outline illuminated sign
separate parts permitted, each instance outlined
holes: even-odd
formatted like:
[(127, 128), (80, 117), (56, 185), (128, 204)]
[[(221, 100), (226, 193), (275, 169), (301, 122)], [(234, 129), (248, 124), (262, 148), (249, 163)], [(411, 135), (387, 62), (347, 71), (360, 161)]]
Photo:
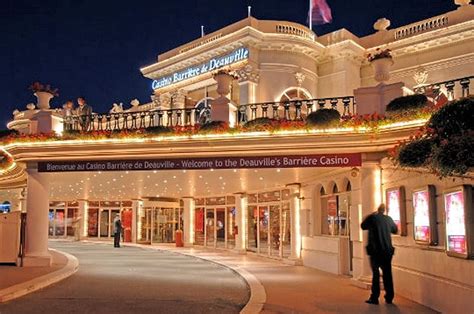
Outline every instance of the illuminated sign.
[(386, 191), (387, 214), (391, 217), (397, 226), (398, 230), (398, 234), (404, 236), (406, 235), (406, 215), (405, 198), (404, 187), (398, 187), (400, 188), (390, 189)]
[(161, 78), (157, 79), (152, 82), (152, 88), (156, 89), (164, 87), (207, 73), (211, 71), (216, 70), (222, 67), (231, 65), (244, 60), (248, 59), (249, 55), (249, 49), (242, 47), (226, 55), (211, 59), (205, 63), (190, 67), (186, 69)]
[(454, 253), (453, 255), (468, 256), (466, 224), (465, 192), (465, 188), (464, 190), (459, 190), (449, 193), (444, 194), (444, 197), (446, 224), (447, 249), (448, 253)]
[(435, 187), (429, 184), (428, 188), (423, 189), (413, 192), (414, 225), (414, 237), (415, 241), (421, 244), (437, 245), (437, 238), (436, 213)]
[(354, 167), (361, 166), (361, 153), (351, 153), (347, 154), (336, 154), (302, 155), (268, 156), (236, 157), (210, 157), (155, 159), (95, 161), (97, 160), (85, 161), (66, 161), (38, 162), (38, 172), (66, 172), (89, 171), (132, 171), (155, 170), (170, 170), (193, 169), (197, 170), (208, 169), (239, 169), (272, 168), (297, 168), (320, 167)]

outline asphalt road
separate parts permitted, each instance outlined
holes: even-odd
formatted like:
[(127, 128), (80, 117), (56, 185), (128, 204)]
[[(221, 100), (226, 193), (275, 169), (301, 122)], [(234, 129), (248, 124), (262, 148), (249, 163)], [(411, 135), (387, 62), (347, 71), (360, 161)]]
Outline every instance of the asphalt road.
[(70, 253), (79, 259), (79, 271), (72, 276), (54, 285), (23, 297), (0, 305), (0, 314), (19, 313), (215, 313), (238, 313), (246, 304), (250, 296), (249, 289), (245, 281), (233, 271), (219, 265), (199, 259), (165, 251), (159, 251), (130, 247), (113, 248), (113, 244), (88, 244), (72, 242), (50, 242), (51, 247)]

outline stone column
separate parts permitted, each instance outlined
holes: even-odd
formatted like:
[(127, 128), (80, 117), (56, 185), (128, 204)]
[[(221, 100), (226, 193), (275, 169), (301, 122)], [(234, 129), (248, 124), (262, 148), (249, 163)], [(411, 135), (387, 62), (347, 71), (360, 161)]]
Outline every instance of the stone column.
[(86, 200), (78, 200), (78, 208), (80, 219), (79, 224), (78, 222), (79, 227), (79, 231), (80, 239), (85, 239), (88, 235), (88, 201)]
[[(351, 224), (354, 224), (352, 229), (361, 230), (360, 225), (363, 219), (374, 211), (382, 201), (381, 182), (381, 169), (379, 161), (364, 161), (360, 170), (360, 178), (359, 201), (356, 210), (357, 214), (351, 217)], [(367, 284), (371, 282), (371, 272), (370, 261), (365, 251), (365, 248), (367, 244), (368, 236), (367, 232), (365, 230), (360, 238), (360, 232), (358, 238), (350, 236), (354, 242), (354, 261), (359, 263), (354, 263), (354, 278), (358, 280), (360, 283)]]
[(173, 96), (173, 109), (184, 109), (185, 107), (185, 102), (187, 93), (185, 90), (179, 89)]
[(136, 243), (137, 241), (137, 232), (138, 234), (137, 225), (137, 221), (138, 213), (140, 209), (143, 205), (143, 201), (139, 199), (136, 199), (132, 200), (132, 227), (131, 231), (132, 243)]
[(248, 214), (247, 207), (247, 195), (243, 193), (236, 193), (235, 196), (236, 221), (237, 230), (237, 234), (235, 240), (235, 251), (241, 254), (246, 254), (246, 244), (247, 242), (245, 237), (247, 228), (247, 218)]
[[(258, 99), (258, 91), (259, 71), (255, 69), (251, 64), (248, 64), (238, 71), (239, 78), (239, 95), (240, 105), (245, 105), (253, 103), (257, 103)], [(246, 120), (251, 120), (249, 107), (245, 111), (246, 116)], [(245, 113), (241, 111), (241, 115)]]
[(183, 218), (184, 246), (192, 246), (195, 241), (195, 202), (194, 198), (190, 197), (183, 197)]
[(301, 254), (302, 240), (301, 231), (300, 192), (300, 183), (293, 183), (286, 186), (290, 189), (290, 211), (291, 233), (291, 250), (289, 259), (293, 261), (296, 264), (302, 264), (301, 258)]
[(159, 109), (164, 110), (170, 109), (171, 100), (171, 96), (170, 93), (164, 93), (159, 95), (159, 100), (160, 106), (159, 104)]
[(28, 176), (27, 181), (27, 208), (26, 235), (25, 256), (23, 262), (23, 266), (51, 266), (51, 256), (48, 250), (48, 224), (49, 202), (49, 178), (44, 174), (38, 174), (37, 165), (27, 167), (27, 172)]

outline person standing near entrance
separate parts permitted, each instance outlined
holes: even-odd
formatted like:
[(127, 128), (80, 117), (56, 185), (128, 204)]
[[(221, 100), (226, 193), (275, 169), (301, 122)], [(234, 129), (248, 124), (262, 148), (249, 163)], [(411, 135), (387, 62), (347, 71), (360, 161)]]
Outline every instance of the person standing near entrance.
[(80, 241), (80, 232), (81, 216), (76, 216), (72, 221), (72, 227), (74, 231), (74, 237), (75, 241)]
[(397, 227), (396, 225), (390, 216), (384, 214), (385, 210), (385, 204), (380, 204), (377, 211), (366, 217), (361, 224), (361, 229), (369, 231), (368, 238), (367, 253), (370, 258), (372, 273), (372, 280), (371, 297), (364, 302), (371, 304), (377, 304), (379, 303), (378, 299), (380, 295), (380, 277), (379, 268), (381, 268), (383, 273), (383, 281), (385, 292), (385, 300), (387, 304), (391, 304), (394, 297), (394, 292), (392, 275), (391, 262), (394, 252), (394, 248), (391, 241), (391, 234), (397, 234)]
[(114, 225), (114, 247), (120, 248), (120, 239), (123, 227), (120, 219), (120, 214), (116, 214), (115, 218), (114, 219)]

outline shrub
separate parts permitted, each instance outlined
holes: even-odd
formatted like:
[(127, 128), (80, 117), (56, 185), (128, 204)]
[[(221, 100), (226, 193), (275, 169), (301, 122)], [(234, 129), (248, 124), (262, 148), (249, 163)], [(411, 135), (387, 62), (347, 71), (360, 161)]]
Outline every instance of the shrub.
[(432, 140), (427, 138), (422, 138), (411, 142), (401, 147), (398, 156), (398, 161), (401, 166), (412, 167), (420, 167), (426, 165), (427, 162), (432, 152), (433, 142)]
[(227, 122), (221, 121), (213, 121), (205, 123), (201, 125), (200, 124), (199, 131), (200, 133), (223, 132), (227, 131), (229, 130), (229, 126)]
[(433, 168), (443, 177), (453, 175), (462, 175), (464, 174), (474, 167), (474, 132), (467, 136), (453, 136), (448, 140), (444, 140), (441, 145), (434, 149), (433, 158)]
[(272, 129), (272, 127), (278, 122), (274, 119), (271, 119), (267, 117), (261, 117), (263, 118), (258, 118), (249, 121), (244, 124), (243, 128), (248, 131), (266, 131)]
[(427, 105), (428, 100), (426, 96), (421, 94), (416, 94), (414, 95), (404, 96), (393, 99), (387, 106), (386, 109), (387, 113), (398, 113), (407, 111), (411, 111), (419, 109)]
[(18, 131), (14, 130), (0, 130), (0, 138), (6, 137), (12, 135), (17, 135), (19, 134)]
[(173, 131), (174, 130), (170, 127), (164, 126), (152, 126), (154, 127), (149, 127), (145, 129), (145, 132), (149, 134), (159, 134), (172, 133)]
[(323, 108), (325, 109), (320, 109), (308, 115), (307, 118), (306, 123), (311, 126), (315, 126), (326, 127), (334, 126), (338, 124), (340, 120), (341, 116), (339, 112), (335, 109), (331, 109)]
[(454, 135), (460, 135), (473, 130), (474, 128), (474, 97), (463, 98), (444, 106), (440, 110), (433, 114), (428, 122), (427, 126), (434, 130), (435, 134), (442, 140)]

